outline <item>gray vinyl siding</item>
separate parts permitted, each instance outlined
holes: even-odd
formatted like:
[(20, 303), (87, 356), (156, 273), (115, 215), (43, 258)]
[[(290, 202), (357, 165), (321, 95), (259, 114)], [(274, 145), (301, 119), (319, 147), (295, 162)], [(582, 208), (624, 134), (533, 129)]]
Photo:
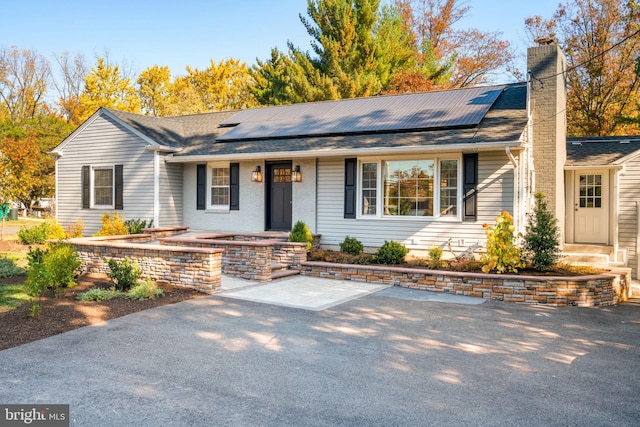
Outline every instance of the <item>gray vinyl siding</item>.
[[(101, 226), (101, 218), (105, 212), (116, 212), (127, 219), (153, 219), (153, 154), (145, 149), (147, 143), (104, 115), (100, 115), (74, 136), (62, 150), (62, 156), (57, 161), (57, 218), (62, 225), (66, 226), (80, 220), (84, 222), (85, 228), (84, 235), (88, 236), (96, 232)], [(108, 165), (122, 164), (124, 180), (123, 197), (123, 210), (116, 211), (101, 209), (81, 209), (81, 169), (83, 165)]]
[(638, 230), (638, 226), (636, 202), (640, 201), (640, 168), (640, 159), (634, 158), (625, 164), (625, 170), (620, 178), (619, 193), (618, 232), (618, 238), (619, 248), (627, 251), (627, 266), (633, 269), (632, 274), (634, 278), (638, 277), (637, 265), (638, 261), (636, 242)]
[(159, 222), (158, 226), (162, 227), (177, 226), (183, 225), (183, 165), (178, 163), (166, 163), (162, 155), (160, 159), (159, 212)]
[(419, 219), (413, 220), (405, 218), (373, 218), (343, 219), (344, 172), (344, 158), (322, 158), (318, 160), (318, 231), (321, 235), (321, 244), (332, 247), (339, 244), (348, 235), (356, 238), (370, 249), (380, 247), (387, 239), (401, 242), (411, 249), (428, 249), (433, 245), (442, 245), (447, 243), (450, 238), (454, 250), (458, 251), (470, 247), (485, 246), (485, 231), (481, 224), (485, 222), (492, 224), (503, 209), (513, 213), (513, 169), (504, 152), (479, 153), (478, 218), (476, 222), (468, 222), (431, 219), (427, 220)]

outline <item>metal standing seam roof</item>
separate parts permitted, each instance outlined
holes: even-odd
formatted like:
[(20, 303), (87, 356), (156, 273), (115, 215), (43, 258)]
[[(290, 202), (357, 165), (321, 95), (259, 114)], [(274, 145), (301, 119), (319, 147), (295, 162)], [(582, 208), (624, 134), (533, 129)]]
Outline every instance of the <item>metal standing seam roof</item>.
[(216, 139), (220, 141), (230, 141), (244, 139), (263, 139), (285, 137), (330, 135), (382, 131), (402, 131), (474, 126), (480, 123), (503, 90), (505, 86), (493, 86), (455, 90), (340, 100), (262, 108), (242, 111), (223, 121), (220, 125), (233, 128)]

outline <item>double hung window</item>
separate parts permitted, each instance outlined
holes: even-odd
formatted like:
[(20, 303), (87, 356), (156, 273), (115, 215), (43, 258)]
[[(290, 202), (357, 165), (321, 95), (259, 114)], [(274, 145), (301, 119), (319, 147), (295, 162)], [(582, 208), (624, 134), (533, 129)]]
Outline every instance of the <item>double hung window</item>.
[(114, 209), (119, 210), (123, 209), (123, 196), (124, 180), (123, 165), (86, 165), (81, 167), (81, 204), (83, 209), (89, 209), (93, 208), (102, 209)]
[(210, 183), (210, 207), (213, 209), (229, 209), (230, 199), (230, 171), (228, 166), (224, 167), (212, 167), (210, 171), (211, 178)]

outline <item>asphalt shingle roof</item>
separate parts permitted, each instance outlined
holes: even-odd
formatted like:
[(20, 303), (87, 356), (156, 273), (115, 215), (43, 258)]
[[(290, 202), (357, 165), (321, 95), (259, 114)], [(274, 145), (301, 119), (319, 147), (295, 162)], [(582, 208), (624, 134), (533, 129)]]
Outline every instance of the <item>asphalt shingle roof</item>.
[[(252, 138), (223, 141), (218, 139), (233, 128), (221, 124), (234, 122), (234, 115), (247, 115), (248, 111), (227, 111), (175, 117), (150, 117), (108, 109), (110, 113), (159, 144), (181, 149), (175, 157), (202, 155), (247, 154), (254, 153), (319, 151), (344, 149), (390, 148), (408, 146), (439, 146), (449, 144), (479, 144), (495, 142), (519, 142), (527, 124), (526, 103), (526, 86), (522, 84), (499, 86), (501, 92), (482, 119), (477, 125), (470, 125), (403, 131), (363, 131), (299, 137)], [(310, 103), (309, 108), (322, 108), (323, 103)], [(380, 102), (375, 98), (363, 98), (364, 103), (369, 99)]]
[(614, 137), (571, 137), (567, 138), (567, 166), (602, 166), (611, 165), (619, 160), (640, 150), (640, 136), (616, 136)]

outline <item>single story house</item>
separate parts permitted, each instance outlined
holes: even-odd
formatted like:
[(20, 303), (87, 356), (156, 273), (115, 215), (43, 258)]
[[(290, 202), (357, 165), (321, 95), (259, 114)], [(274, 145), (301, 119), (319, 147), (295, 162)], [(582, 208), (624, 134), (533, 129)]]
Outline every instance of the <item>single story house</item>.
[[(101, 108), (51, 152), (56, 158), (56, 217), (64, 226), (82, 219), (88, 235), (98, 230), (104, 212), (117, 212), (126, 218), (153, 219), (156, 226), (186, 226), (198, 230), (254, 232), (289, 229), (299, 219), (321, 236), (321, 246), (337, 247), (347, 235), (359, 239), (368, 248), (377, 248), (387, 240), (397, 240), (413, 250), (426, 250), (435, 245), (449, 245), (457, 252), (485, 244), (484, 223), (491, 223), (505, 209), (515, 217), (518, 230), (523, 232), (535, 190), (543, 191), (560, 224), (563, 242), (591, 242), (593, 238), (576, 232), (583, 218), (573, 213), (572, 201), (565, 197), (565, 186), (583, 181), (579, 166), (567, 161), (564, 72), (567, 64), (558, 45), (535, 46), (528, 50), (529, 81), (513, 84), (311, 103), (174, 117), (152, 117)], [(615, 178), (622, 176), (616, 166), (599, 167)], [(613, 245), (615, 229), (605, 239), (596, 240), (599, 245)], [(635, 257), (635, 247), (628, 247), (628, 259)], [(603, 221), (614, 218), (612, 211)]]

